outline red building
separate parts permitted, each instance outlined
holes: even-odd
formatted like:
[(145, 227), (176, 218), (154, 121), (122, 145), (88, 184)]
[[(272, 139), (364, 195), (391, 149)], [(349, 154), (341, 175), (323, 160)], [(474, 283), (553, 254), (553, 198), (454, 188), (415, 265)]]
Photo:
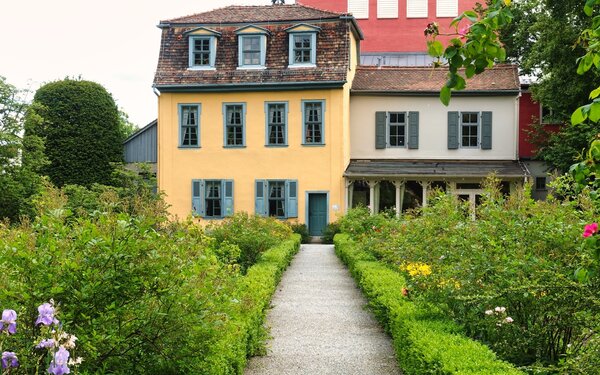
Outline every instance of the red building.
[(465, 11), (474, 7), (478, 0), (296, 0), (297, 3), (331, 11), (352, 13), (357, 20), (365, 36), (365, 40), (361, 42), (361, 53), (384, 53), (389, 52), (396, 53), (417, 52), (422, 53), (427, 50), (425, 37), (423, 32), (429, 22), (435, 21), (439, 24), (441, 33), (453, 32), (448, 27), (453, 18)]

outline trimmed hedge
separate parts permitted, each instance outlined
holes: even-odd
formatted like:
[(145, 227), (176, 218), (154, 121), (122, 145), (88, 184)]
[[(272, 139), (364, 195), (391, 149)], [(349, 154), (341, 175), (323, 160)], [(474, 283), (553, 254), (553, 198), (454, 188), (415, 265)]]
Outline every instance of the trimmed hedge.
[(247, 273), (240, 282), (238, 298), (241, 311), (237, 319), (233, 319), (223, 328), (220, 339), (212, 346), (209, 355), (205, 358), (201, 374), (217, 374), (222, 375), (243, 374), (248, 357), (262, 353), (267, 336), (267, 332), (263, 325), (270, 302), (283, 273), (299, 249), (300, 243), (300, 235), (294, 234), (292, 238), (264, 252), (258, 262), (248, 269)]
[(405, 374), (438, 374), (442, 375), (451, 374), (487, 375), (500, 374), (524, 374), (511, 365), (496, 358), (495, 354), (487, 347), (462, 335), (462, 328), (446, 318), (433, 306), (417, 301), (410, 301), (402, 295), (402, 290), (406, 283), (405, 279), (397, 272), (376, 261), (372, 255), (359, 249), (346, 234), (338, 234), (334, 238), (336, 253), (348, 267), (369, 301), (370, 306), (378, 319), (392, 336), (399, 364)]

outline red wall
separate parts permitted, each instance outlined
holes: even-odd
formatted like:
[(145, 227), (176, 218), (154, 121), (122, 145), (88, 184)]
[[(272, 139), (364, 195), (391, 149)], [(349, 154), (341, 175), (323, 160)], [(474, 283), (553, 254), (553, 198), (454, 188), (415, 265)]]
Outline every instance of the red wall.
[[(533, 100), (530, 92), (523, 90), (519, 101), (519, 158), (530, 158), (534, 157), (536, 151), (535, 146), (528, 142), (529, 137), (529, 133), (532, 129), (531, 124), (535, 122), (539, 124), (541, 113), (541, 109), (539, 104)], [(552, 133), (560, 131), (560, 125), (552, 124), (548, 124), (544, 126), (545, 130)]]
[[(428, 12), (429, 18), (406, 18), (406, 0), (399, 0), (399, 19), (377, 19), (377, 0), (369, 0), (369, 19), (357, 19), (366, 40), (361, 42), (361, 52), (423, 52), (427, 50), (425, 37), (423, 32), (428, 23), (435, 21), (440, 25), (440, 32), (445, 33), (449, 31), (448, 26), (453, 18), (436, 18), (436, 0), (429, 0)], [(297, 3), (317, 8), (339, 12), (347, 12), (347, 0), (296, 0)], [(459, 0), (459, 14), (468, 9), (472, 9), (479, 0)], [(450, 39), (443, 36), (442, 41)]]

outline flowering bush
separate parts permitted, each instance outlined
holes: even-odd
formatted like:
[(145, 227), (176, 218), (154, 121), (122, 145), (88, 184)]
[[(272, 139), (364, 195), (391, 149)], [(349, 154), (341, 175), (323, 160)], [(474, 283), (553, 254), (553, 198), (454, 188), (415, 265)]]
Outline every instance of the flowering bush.
[[(473, 220), (470, 213), (452, 196), (437, 196), (429, 200), (430, 206), (423, 208), (419, 215), (404, 215), (402, 221), (392, 219), (378, 226), (379, 230), (356, 236), (356, 231), (347, 232), (360, 242), (364, 250), (402, 272), (407, 280), (405, 295), (415, 300), (434, 304), (463, 326), (467, 334), (487, 344), (503, 358), (521, 366), (556, 366), (565, 355), (577, 356), (594, 335), (600, 323), (600, 290), (597, 277), (589, 280), (595, 287), (580, 283), (573, 276), (577, 264), (591, 265), (591, 253), (579, 251), (582, 239), (586, 249), (597, 249), (599, 235), (595, 226), (588, 226), (582, 238), (583, 223), (594, 222), (595, 210), (579, 210), (577, 205), (555, 201), (535, 202), (528, 197), (524, 190), (504, 198), (492, 184), (487, 190)], [(380, 218), (365, 218), (352, 213), (341, 221), (353, 221), (342, 228), (364, 228)]]

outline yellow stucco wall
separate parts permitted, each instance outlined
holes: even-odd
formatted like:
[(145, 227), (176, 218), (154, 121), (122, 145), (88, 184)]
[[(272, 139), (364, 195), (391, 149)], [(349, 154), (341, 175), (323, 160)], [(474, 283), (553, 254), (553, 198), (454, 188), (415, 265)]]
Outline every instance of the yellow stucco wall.
[[(298, 179), (298, 221), (305, 222), (306, 191), (329, 192), (329, 221), (334, 221), (344, 208), (344, 189), (342, 175), (348, 160), (349, 110), (348, 85), (342, 89), (221, 93), (162, 93), (159, 98), (158, 145), (158, 182), (160, 190), (164, 191), (172, 214), (185, 219), (191, 212), (191, 180), (196, 179), (234, 179), (234, 210), (254, 213), (255, 179)], [(288, 101), (288, 147), (265, 147), (265, 101)], [(324, 125), (325, 146), (302, 146), (302, 100), (325, 100)], [(246, 103), (246, 148), (224, 148), (222, 103)], [(200, 149), (178, 148), (179, 131), (178, 118), (178, 104), (201, 103), (200, 128)]]

